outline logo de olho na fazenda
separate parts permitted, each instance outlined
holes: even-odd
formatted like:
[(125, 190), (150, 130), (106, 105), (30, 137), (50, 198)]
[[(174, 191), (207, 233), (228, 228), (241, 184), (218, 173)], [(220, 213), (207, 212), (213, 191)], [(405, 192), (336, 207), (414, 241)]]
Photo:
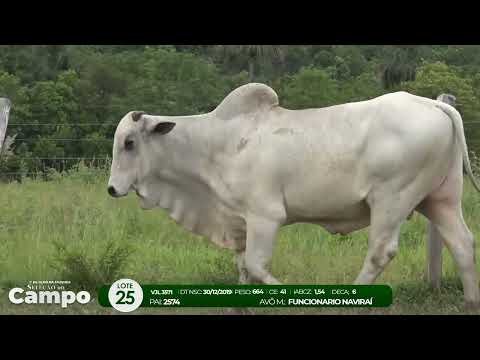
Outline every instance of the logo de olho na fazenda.
[(35, 291), (31, 290), (25, 291), (24, 289), (16, 287), (11, 289), (9, 292), (9, 300), (14, 304), (60, 304), (62, 308), (66, 308), (67, 306), (76, 302), (83, 304), (87, 304), (91, 299), (90, 293), (86, 291), (81, 291), (77, 293), (70, 291)]

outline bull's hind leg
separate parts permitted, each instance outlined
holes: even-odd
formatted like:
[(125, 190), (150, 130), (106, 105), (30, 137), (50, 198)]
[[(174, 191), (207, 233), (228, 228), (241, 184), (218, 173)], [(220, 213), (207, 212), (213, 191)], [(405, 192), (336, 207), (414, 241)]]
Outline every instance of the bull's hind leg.
[[(438, 188), (427, 196), (418, 207), (418, 211), (427, 217), (433, 225), (439, 234), (437, 241), (441, 240), (446, 246), (453, 257), (459, 271), (463, 286), (465, 302), (468, 308), (480, 307), (480, 291), (478, 281), (478, 275), (475, 266), (475, 260), (474, 237), (464, 221), (462, 211), (463, 175), (462, 171), (463, 163), (461, 155), (457, 154), (447, 177)], [(430, 259), (431, 263), (429, 267), (441, 265), (441, 256)]]
[(404, 218), (396, 216), (393, 218), (386, 217), (385, 211), (382, 207), (376, 206), (371, 209), (371, 222), (369, 238), (369, 248), (361, 270), (354, 283), (361, 285), (367, 285), (372, 284), (383, 271), (396, 254), (398, 247), (399, 235), (401, 224), (408, 214), (404, 214)]
[(416, 188), (414, 182), (402, 189), (395, 191), (396, 186), (385, 186), (381, 189), (374, 190), (367, 196), (367, 202), (370, 207), (371, 221), (369, 239), (369, 248), (362, 268), (354, 283), (364, 285), (372, 284), (394, 257), (397, 253), (401, 226), (415, 207), (422, 190)]
[(463, 286), (465, 302), (467, 308), (480, 308), (480, 293), (477, 272), (475, 266), (475, 257), (474, 238), (464, 221), (460, 203), (453, 203), (447, 199), (437, 200), (427, 199), (422, 205), (422, 212), (437, 228), (454, 259), (459, 271)]

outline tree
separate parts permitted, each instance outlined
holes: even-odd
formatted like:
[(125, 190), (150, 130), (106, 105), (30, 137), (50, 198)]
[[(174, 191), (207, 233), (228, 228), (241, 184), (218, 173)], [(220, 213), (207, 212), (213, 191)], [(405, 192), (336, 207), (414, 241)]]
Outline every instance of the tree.
[[(104, 157), (111, 154), (112, 139), (117, 124), (126, 113), (136, 109), (158, 114), (173, 115), (195, 114), (213, 110), (226, 95), (236, 87), (252, 81), (263, 82), (273, 87), (279, 94), (281, 105), (292, 108), (320, 107), (373, 98), (386, 92), (401, 89), (434, 99), (441, 93), (449, 92), (457, 96), (457, 106), (463, 117), (469, 147), (480, 151), (480, 45), (466, 46), (300, 45), (291, 46), (271, 45), (117, 45), (0, 45), (0, 97), (9, 97), (13, 102), (7, 136), (17, 135), (10, 149), (7, 166), (0, 169), (5, 172), (41, 169), (45, 163), (24, 158), (60, 156), (71, 157)], [(54, 141), (58, 138), (77, 141)]]
[(391, 89), (405, 81), (412, 81), (415, 79), (418, 56), (418, 50), (416, 46), (406, 46), (402, 47), (395, 47), (385, 53), (381, 69), (381, 77), (383, 85), (385, 89)]
[(122, 101), (131, 104), (131, 108), (137, 108), (149, 112), (168, 115), (180, 115), (200, 113), (207, 111), (219, 103), (229, 90), (225, 79), (220, 73), (216, 65), (199, 56), (190, 53), (176, 51), (175, 49), (147, 48), (140, 59), (138, 65), (143, 76), (127, 82), (126, 96), (121, 96)]
[(385, 93), (372, 68), (372, 70), (363, 72), (359, 76), (353, 77), (347, 80), (340, 83), (339, 99), (338, 101), (342, 103), (369, 100)]
[(367, 66), (367, 62), (365, 58), (361, 52), (358, 46), (352, 46), (339, 45), (332, 47), (336, 57), (336, 63), (345, 67), (348, 74), (348, 76), (343, 76), (343, 78), (347, 79), (351, 76), (352, 77), (356, 77), (363, 73)]
[(476, 151), (480, 150), (480, 144), (478, 141), (480, 138), (480, 128), (476, 123), (480, 117), (480, 105), (474, 91), (472, 79), (462, 77), (448, 65), (442, 62), (436, 62), (432, 63), (424, 63), (419, 69), (415, 81), (401, 83), (401, 89), (408, 91), (416, 95), (434, 99), (442, 93), (448, 93), (454, 95), (457, 100), (457, 108), (461, 114), (465, 124), (465, 131), (470, 147)]
[(242, 55), (247, 57), (248, 61), (248, 66), (249, 82), (253, 81), (256, 75), (256, 66), (260, 60), (267, 59), (283, 59), (284, 53), (283, 46), (277, 45), (221, 45), (216, 48), (224, 56), (235, 56)]
[(400, 85), (402, 89), (413, 93), (417, 95), (435, 99), (440, 93), (450, 93), (456, 96), (458, 104), (458, 109), (467, 116), (471, 116), (474, 112), (478, 110), (477, 100), (472, 85), (472, 80), (464, 78), (458, 74), (450, 67), (444, 63), (440, 62), (424, 63), (419, 69), (415, 81), (405, 82)]
[(292, 76), (288, 76), (283, 79), (279, 91), (280, 100), (285, 106), (297, 109), (302, 108), (322, 107), (337, 104), (339, 98), (337, 81), (331, 78), (328, 73), (324, 70), (313, 67), (304, 67), (296, 74)]

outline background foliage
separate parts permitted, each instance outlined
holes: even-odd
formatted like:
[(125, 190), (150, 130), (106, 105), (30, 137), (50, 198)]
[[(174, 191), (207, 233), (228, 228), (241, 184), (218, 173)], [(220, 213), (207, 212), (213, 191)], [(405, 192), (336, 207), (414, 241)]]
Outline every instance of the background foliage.
[(74, 166), (79, 158), (104, 158), (110, 156), (113, 136), (116, 125), (124, 114), (135, 109), (163, 115), (195, 114), (210, 111), (235, 87), (253, 81), (267, 83), (279, 93), (281, 105), (290, 108), (318, 107), (368, 99), (391, 91), (406, 90), (418, 95), (434, 98), (443, 92), (452, 93), (457, 97), (458, 107), (463, 116), (469, 148), (478, 153), (480, 149), (480, 46), (430, 46), (318, 45), (302, 46), (234, 45), (210, 46), (188, 45), (177, 46), (115, 45), (91, 45), (87, 46), (55, 45), (34, 46), (2, 45), (0, 49), (0, 96), (8, 97), (13, 101), (8, 136), (16, 138), (0, 159), (0, 173), (3, 178), (19, 177), (18, 172), (29, 173), (54, 168), (60, 170)]

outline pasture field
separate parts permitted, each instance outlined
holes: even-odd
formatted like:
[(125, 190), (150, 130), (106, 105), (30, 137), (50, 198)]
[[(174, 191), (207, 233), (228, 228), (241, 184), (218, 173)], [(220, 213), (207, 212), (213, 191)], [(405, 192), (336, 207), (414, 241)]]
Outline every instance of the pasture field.
[[(93, 287), (125, 277), (130, 277), (141, 283), (164, 283), (201, 284), (236, 283), (238, 277), (232, 252), (218, 248), (207, 240), (190, 234), (171, 221), (162, 210), (144, 211), (139, 208), (135, 194), (115, 201), (106, 192), (107, 173), (81, 167), (67, 175), (53, 174), (51, 181), (25, 179), (22, 183), (0, 183), (0, 207), (2, 211), (0, 219), (0, 314), (120, 314), (101, 307), (94, 301), (87, 305), (73, 305), (64, 310), (57, 305), (12, 305), (8, 299), (8, 290), (15, 286), (25, 286), (29, 280), (71, 280), (73, 285)], [(461, 283), (449, 251), (444, 251), (443, 283), (439, 291), (431, 290), (424, 279), (426, 251), (426, 220), (416, 213), (402, 228), (399, 253), (376, 283), (392, 285), (394, 297), (393, 306), (383, 309), (251, 309), (257, 314), (464, 314)], [(367, 229), (347, 236), (331, 235), (317, 225), (299, 224), (282, 228), (272, 262), (272, 273), (285, 284), (350, 284), (359, 272), (367, 249)], [(466, 222), (476, 237), (477, 258), (480, 258), (480, 196), (466, 179), (463, 205)], [(206, 308), (179, 308), (175, 309), (139, 309), (132, 314), (229, 314), (228, 309)], [(97, 293), (92, 289), (92, 299)]]

